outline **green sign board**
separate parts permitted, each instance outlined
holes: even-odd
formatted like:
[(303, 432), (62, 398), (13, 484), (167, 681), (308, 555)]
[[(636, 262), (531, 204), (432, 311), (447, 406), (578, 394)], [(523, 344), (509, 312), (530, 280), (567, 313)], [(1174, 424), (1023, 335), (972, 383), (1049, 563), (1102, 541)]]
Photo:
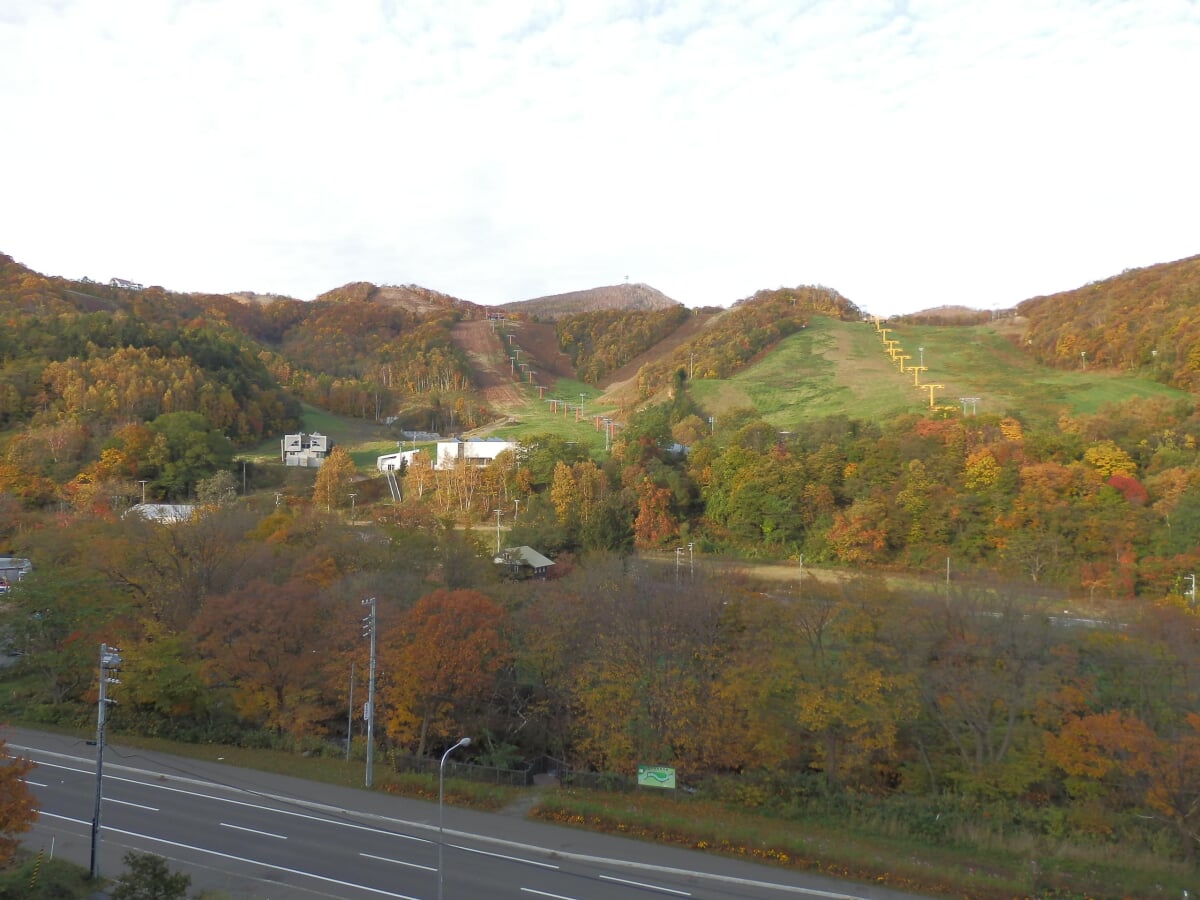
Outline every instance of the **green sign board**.
[(673, 768), (662, 766), (656, 766), (638, 765), (637, 776), (637, 782), (639, 786), (644, 786), (674, 789), (676, 785), (676, 774)]

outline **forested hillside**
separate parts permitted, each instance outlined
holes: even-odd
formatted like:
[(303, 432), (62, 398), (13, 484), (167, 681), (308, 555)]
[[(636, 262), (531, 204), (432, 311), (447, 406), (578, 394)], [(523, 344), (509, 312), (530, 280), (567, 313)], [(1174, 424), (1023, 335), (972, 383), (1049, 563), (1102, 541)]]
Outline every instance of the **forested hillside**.
[(1200, 255), (1173, 262), (1134, 270), (1063, 293), (1030, 299), (1020, 304), (1019, 313), (1028, 320), (1027, 347), (1045, 364), (1061, 367), (1099, 366), (1104, 368), (1144, 372), (1148, 376), (1193, 392), (1200, 391)]
[(557, 320), (556, 327), (559, 345), (571, 360), (578, 378), (590, 384), (598, 384), (612, 372), (665, 339), (685, 322), (692, 313), (682, 305), (655, 311), (603, 310), (565, 315)]
[[(108, 470), (97, 466), (102, 451), (149, 438), (128, 432), (165, 415), (199, 414), (205, 431), (226, 437), (235, 448), (255, 445), (299, 428), (299, 400), (332, 412), (373, 421), (405, 409), (416, 427), (437, 429), (449, 425), (448, 410), (467, 426), (487, 419), (486, 407), (472, 395), (472, 374), (466, 359), (450, 340), (450, 329), (471, 307), (430, 291), (350, 285), (312, 303), (277, 298), (267, 302), (242, 302), (226, 296), (181, 294), (150, 287), (72, 281), (42, 276), (0, 255), (0, 307), (6, 328), (0, 334), (0, 429), (22, 429), (9, 451), (22, 490), (44, 496), (48, 483), (84, 474), (90, 478), (108, 478)], [(186, 492), (195, 486), (187, 477), (173, 487)]]
[(637, 388), (642, 397), (652, 396), (666, 387), (676, 371), (686, 371), (691, 378), (722, 378), (733, 374), (784, 337), (804, 327), (810, 315), (817, 314), (840, 318), (860, 318), (862, 314), (855, 305), (830, 288), (804, 286), (798, 288), (761, 291), (736, 303), (728, 313), (718, 318), (693, 339), (674, 349), (669, 356), (643, 367), (637, 378)]
[[(708, 798), (786, 816), (876, 814), (894, 833), (962, 844), (1011, 839), (1105, 856), (1130, 848), (1190, 878), (1200, 825), (1200, 651), (1194, 576), (1200, 573), (1200, 418), (1195, 395), (1162, 388), (1084, 410), (1048, 396), (1021, 406), (1021, 368), (1002, 358), (1005, 406), (926, 401), (911, 382), (936, 365), (956, 379), (986, 357), (963, 352), (952, 370), (949, 342), (984, 341), (970, 326), (919, 326), (923, 366), (898, 367), (853, 303), (824, 287), (764, 291), (742, 301), (640, 370), (641, 402), (612, 420), (600, 391), (569, 381), (546, 428), (485, 465), (433, 465), (427, 445), (385, 483), (372, 461), (337, 445), (315, 472), (232, 455), (299, 426), (299, 400), (368, 421), (403, 404), (463, 420), (481, 417), (470, 362), (449, 337), (452, 326), (477, 310), (433, 294), (384, 297), (371, 285), (350, 285), (312, 303), (247, 301), (47, 278), (0, 258), (0, 545), (34, 565), (0, 611), (13, 659), (0, 698), (8, 715), (78, 727), (93, 721), (94, 649), (101, 640), (122, 645), (128, 664), (115, 729), (343, 753), (347, 671), (364, 663), (361, 598), (378, 597), (384, 663), (376, 735), (390, 750), (430, 755), (461, 734), (476, 735), (475, 760), (516, 766), (548, 754), (574, 770), (626, 775), (640, 762), (671, 765)], [(851, 366), (867, 391), (886, 382), (921, 400), (899, 415), (848, 405), (776, 425), (751, 404), (710, 413), (708, 385), (735, 372), (744, 379), (785, 349), (783, 379), (816, 381), (818, 367)], [(678, 307), (657, 311), (574, 313), (559, 328), (579, 367), (597, 372), (677, 331)], [(1186, 288), (1161, 273), (1163, 314), (1121, 324), (1116, 302), (1096, 293), (1093, 327), (1188, 342)], [(1055, 322), (1049, 297), (1029, 303), (1030, 338), (986, 337), (1023, 361)], [(527, 580), (492, 556), (525, 544), (554, 559), (547, 581)], [(190, 502), (183, 520), (153, 522), (128, 513), (141, 498)], [(1099, 390), (1119, 379), (1086, 351), (1071, 379)], [(755, 582), (746, 570), (757, 560), (787, 567), (784, 582)], [(1112, 281), (1119, 293), (1156, 282), (1134, 273)], [(503, 326), (473, 321), (499, 355)], [(543, 415), (539, 386), (514, 384)], [(852, 344), (879, 359), (835, 353)], [(1064, 318), (1085, 316), (1066, 299)]]

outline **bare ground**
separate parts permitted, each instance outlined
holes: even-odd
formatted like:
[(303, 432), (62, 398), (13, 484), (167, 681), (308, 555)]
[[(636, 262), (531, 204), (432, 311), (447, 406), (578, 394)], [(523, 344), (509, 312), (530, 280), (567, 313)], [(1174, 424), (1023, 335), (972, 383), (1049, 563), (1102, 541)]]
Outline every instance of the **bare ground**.
[(555, 326), (549, 323), (513, 322), (509, 324), (514, 330), (517, 345), (532, 358), (535, 368), (540, 376), (539, 383), (551, 384), (556, 377), (574, 378), (575, 374), (573, 366), (569, 358), (560, 350)]
[(486, 320), (469, 320), (454, 324), (451, 334), (453, 341), (467, 356), (473, 371), (476, 384), (488, 402), (497, 407), (514, 406), (522, 403), (524, 399), (510, 370), (504, 350), (491, 322)]

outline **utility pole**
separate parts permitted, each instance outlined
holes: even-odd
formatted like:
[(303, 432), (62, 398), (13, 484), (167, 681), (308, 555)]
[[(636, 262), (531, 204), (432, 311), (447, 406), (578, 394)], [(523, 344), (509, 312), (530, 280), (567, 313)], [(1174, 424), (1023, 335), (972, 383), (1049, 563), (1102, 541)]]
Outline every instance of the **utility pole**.
[(352, 731), (354, 700), (355, 661), (352, 660), (349, 685), (348, 716), (346, 750), (346, 762), (350, 761), (352, 741)]
[(365, 780), (365, 787), (372, 787), (373, 769), (374, 705), (375, 693), (376, 653), (376, 597), (370, 597), (362, 601), (363, 605), (369, 605), (370, 611), (364, 621), (364, 635), (370, 639), (368, 698), (364, 712), (367, 723), (367, 734)]
[(498, 505), (496, 509), (496, 555), (499, 556), (501, 549), (501, 524), (502, 510)]
[(103, 755), (107, 705), (111, 702), (107, 697), (107, 684), (120, 684), (119, 679), (108, 674), (121, 665), (122, 661), (117, 648), (102, 643), (100, 647), (99, 664), (99, 681), (97, 723), (97, 755), (94, 809), (91, 834), (90, 877), (93, 881), (99, 878), (98, 854), (103, 788)]

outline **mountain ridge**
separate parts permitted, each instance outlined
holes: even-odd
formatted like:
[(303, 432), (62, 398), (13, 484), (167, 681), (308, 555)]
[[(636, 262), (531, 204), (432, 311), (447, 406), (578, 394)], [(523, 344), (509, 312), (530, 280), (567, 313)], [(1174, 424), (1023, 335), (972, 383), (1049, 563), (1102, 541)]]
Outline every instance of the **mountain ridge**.
[(609, 309), (619, 309), (628, 311), (661, 310), (683, 305), (654, 288), (642, 283), (623, 283), (580, 290), (501, 304), (496, 307), (507, 312), (554, 320), (570, 314)]

